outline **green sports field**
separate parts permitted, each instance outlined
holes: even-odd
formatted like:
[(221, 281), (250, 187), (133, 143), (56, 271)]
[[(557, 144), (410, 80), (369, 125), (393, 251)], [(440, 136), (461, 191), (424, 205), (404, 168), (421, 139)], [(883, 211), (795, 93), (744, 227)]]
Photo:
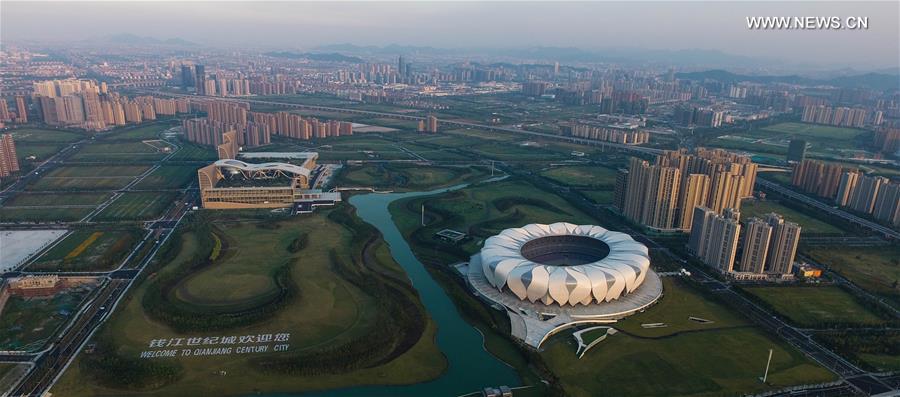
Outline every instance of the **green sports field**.
[(197, 170), (200, 166), (184, 165), (163, 165), (158, 168), (148, 175), (134, 186), (134, 189), (140, 190), (157, 189), (176, 189), (185, 187), (194, 181), (197, 177)]

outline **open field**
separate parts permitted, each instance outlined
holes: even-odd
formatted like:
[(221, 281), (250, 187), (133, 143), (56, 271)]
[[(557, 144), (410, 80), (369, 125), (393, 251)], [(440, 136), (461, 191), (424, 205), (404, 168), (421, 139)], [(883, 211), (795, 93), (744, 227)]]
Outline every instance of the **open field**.
[(884, 320), (862, 306), (850, 294), (835, 286), (822, 286), (800, 287), (796, 286), (776, 287), (747, 287), (743, 289), (757, 297), (773, 308), (777, 312), (795, 324), (802, 327), (821, 327), (826, 324), (833, 323), (850, 323), (862, 325), (874, 325), (883, 324)]
[[(549, 368), (559, 378), (565, 393), (574, 396), (614, 395), (619, 396), (663, 396), (676, 395), (709, 396), (743, 394), (799, 384), (817, 383), (833, 380), (833, 375), (788, 346), (765, 335), (719, 305), (710, 301), (674, 279), (665, 279), (663, 299), (643, 313), (628, 318), (614, 325), (620, 332), (607, 338), (578, 360), (575, 355), (576, 344), (568, 331), (550, 339), (541, 355)], [(757, 380), (765, 368), (769, 348), (774, 350), (768, 388)], [(663, 322), (669, 327), (643, 329), (639, 324)], [(715, 321), (705, 324), (688, 320), (689, 315)]]
[(804, 253), (817, 262), (827, 266), (836, 271), (862, 288), (872, 293), (883, 296), (896, 307), (900, 308), (900, 254), (900, 247), (896, 245), (873, 248), (869, 247), (817, 247)]
[[(446, 264), (465, 259), (480, 248), (480, 241), (506, 228), (517, 227), (530, 223), (549, 223), (565, 221), (579, 224), (593, 222), (590, 217), (582, 213), (559, 197), (536, 188), (526, 182), (516, 179), (507, 180), (472, 186), (456, 191), (434, 196), (396, 201), (390, 205), (390, 210), (400, 230), (407, 238), (419, 258), (425, 262)], [(436, 239), (433, 234), (445, 228), (454, 229), (469, 234), (472, 238), (458, 246)], [(420, 227), (421, 206), (425, 206), (426, 227)]]
[(584, 190), (579, 192), (585, 196), (594, 203), (602, 205), (611, 205), (614, 200), (614, 191), (610, 190)]
[(24, 143), (71, 143), (82, 139), (86, 136), (82, 133), (72, 131), (49, 129), (25, 128), (11, 130), (10, 133), (18, 146)]
[(563, 166), (559, 167), (554, 167), (542, 172), (540, 174), (561, 184), (574, 187), (606, 187), (608, 191), (615, 185), (616, 175), (616, 171), (608, 168), (595, 166)]
[(96, 220), (114, 221), (117, 220), (150, 220), (155, 219), (160, 216), (163, 212), (171, 203), (175, 197), (175, 192), (125, 192), (96, 216)]
[(27, 186), (27, 190), (41, 191), (46, 190), (113, 190), (122, 188), (132, 181), (136, 177), (149, 168), (143, 165), (87, 166), (78, 165), (72, 166), (67, 165), (57, 168), (46, 174), (32, 184)]
[(859, 129), (802, 123), (789, 122), (763, 127), (761, 131), (779, 134), (784, 134), (803, 139), (813, 140), (817, 139), (834, 140), (852, 140), (865, 131)]
[(752, 217), (764, 218), (765, 214), (773, 212), (783, 216), (785, 220), (797, 223), (802, 227), (802, 233), (831, 234), (846, 234), (843, 230), (835, 226), (813, 217), (782, 205), (777, 200), (742, 200), (740, 211), (742, 220), (746, 220)]
[(175, 152), (169, 160), (174, 162), (175, 161), (213, 161), (217, 159), (217, 155), (215, 151), (208, 147), (205, 147), (186, 142), (179, 142), (180, 149)]
[(172, 124), (162, 123), (156, 123), (158, 124), (136, 127), (130, 127), (114, 130), (108, 135), (104, 136), (102, 140), (138, 140), (157, 139), (160, 133), (173, 126)]
[(139, 141), (127, 141), (123, 142), (109, 141), (108, 143), (104, 142), (94, 142), (82, 146), (78, 153), (72, 156), (71, 160), (78, 161), (119, 162), (154, 161), (162, 158), (167, 154), (158, 148), (161, 147), (172, 147), (162, 142), (157, 142), (152, 145)]
[[(353, 341), (377, 337), (380, 312), (387, 302), (369, 294), (367, 287), (358, 287), (345, 272), (368, 271), (346, 263), (335, 263), (334, 255), (345, 260), (351, 259), (347, 247), (361, 248), (353, 242), (350, 230), (332, 222), (325, 210), (312, 215), (277, 221), (231, 221), (215, 224), (215, 234), (222, 234), (223, 250), (210, 267), (197, 269), (166, 296), (177, 306), (222, 310), (270, 295), (275, 287), (273, 270), (287, 267), (299, 293), (291, 299), (289, 310), (277, 310), (265, 319), (233, 329), (179, 333), (160, 321), (151, 320), (144, 304), (155, 280), (165, 280), (192, 265), (193, 258), (209, 256), (208, 237), (198, 240), (195, 227), (182, 235), (173, 257), (146, 282), (134, 290), (134, 297), (115, 313), (96, 339), (104, 347), (103, 354), (112, 355), (122, 362), (139, 363), (145, 368), (178, 375), (161, 378), (154, 371), (127, 383), (92, 368), (103, 361), (82, 354), (53, 389), (54, 394), (70, 396), (173, 395), (247, 395), (259, 390), (270, 392), (300, 392), (358, 385), (401, 384), (421, 382), (435, 377), (443, 371), (445, 363), (433, 340), (436, 329), (429, 319), (420, 338), (401, 355), (371, 367), (337, 371), (322, 366), (316, 373), (290, 372), (275, 365), (280, 362), (314, 366), (320, 361), (327, 363), (342, 354), (342, 350), (332, 350)], [(139, 360), (138, 355), (152, 339), (215, 335), (250, 335), (289, 333), (289, 350), (282, 352), (165, 358)], [(292, 252), (293, 241), (305, 234), (317, 236), (315, 242)], [(375, 255), (375, 261), (366, 266), (384, 267), (380, 271), (395, 272), (398, 265), (381, 263), (390, 256)]]
[(15, 207), (32, 206), (53, 207), (62, 205), (71, 206), (89, 206), (93, 207), (100, 204), (108, 198), (111, 194), (104, 192), (97, 192), (95, 193), (20, 193), (4, 203), (4, 207)]
[(173, 189), (182, 188), (188, 185), (196, 179), (198, 166), (178, 165), (163, 165), (155, 170), (135, 185), (134, 189), (142, 190), (151, 189)]
[(81, 219), (92, 211), (94, 207), (83, 207), (63, 208), (55, 207), (33, 208), (4, 207), (0, 208), (0, 221), (5, 222), (64, 222), (77, 221)]
[(39, 350), (49, 338), (53, 337), (57, 331), (79, 308), (79, 304), (90, 291), (90, 287), (78, 287), (56, 295), (51, 298), (25, 298), (17, 296), (10, 297), (0, 317), (0, 350), (21, 350), (30, 351)]
[(141, 231), (134, 229), (106, 230), (94, 229), (80, 229), (71, 233), (28, 266), (28, 271), (104, 271), (111, 270), (118, 266), (132, 248), (137, 244), (141, 237)]
[(409, 191), (428, 190), (469, 182), (485, 177), (489, 173), (482, 167), (468, 167), (403, 165), (379, 163), (381, 164), (367, 164), (359, 166), (347, 166), (342, 172), (336, 183), (340, 186), (374, 187), (381, 190)]

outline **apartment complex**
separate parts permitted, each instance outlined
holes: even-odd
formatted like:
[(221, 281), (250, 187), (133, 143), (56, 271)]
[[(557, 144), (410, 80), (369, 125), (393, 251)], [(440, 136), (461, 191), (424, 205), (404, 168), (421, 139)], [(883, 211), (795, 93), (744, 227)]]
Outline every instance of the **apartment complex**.
[(843, 167), (837, 163), (826, 163), (822, 161), (812, 160), (803, 160), (793, 166), (793, 170), (791, 184), (805, 192), (817, 195), (821, 197), (830, 198), (835, 197), (839, 187), (842, 172), (844, 171)]
[(9, 176), (11, 174), (20, 171), (20, 168), (16, 151), (14, 139), (11, 134), (0, 135), (0, 178)]
[(820, 105), (818, 106), (805, 106), (802, 113), (801, 121), (805, 123), (811, 123), (838, 126), (860, 128), (864, 127), (869, 111), (863, 108), (831, 107)]
[(688, 251), (706, 264), (723, 273), (732, 272), (736, 254), (741, 226), (739, 222), (740, 213), (732, 208), (726, 209), (721, 216), (711, 209), (704, 207), (696, 207), (693, 211), (693, 227), (689, 238)]
[(657, 157), (653, 165), (646, 161), (635, 158), (630, 159), (628, 171), (622, 170), (618, 176), (614, 204), (631, 220), (657, 230), (668, 231), (690, 231), (694, 223), (693, 212), (696, 207), (705, 207), (718, 214), (723, 214), (726, 208), (739, 209), (741, 199), (751, 196), (756, 177), (757, 167), (749, 158), (718, 149), (697, 148), (693, 153), (685, 150), (668, 151)]

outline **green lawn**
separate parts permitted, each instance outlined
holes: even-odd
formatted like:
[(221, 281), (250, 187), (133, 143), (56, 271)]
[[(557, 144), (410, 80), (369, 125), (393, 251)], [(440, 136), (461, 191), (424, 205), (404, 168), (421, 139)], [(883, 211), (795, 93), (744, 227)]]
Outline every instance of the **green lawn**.
[(94, 219), (100, 221), (131, 220), (150, 220), (155, 219), (161, 215), (172, 203), (176, 195), (172, 192), (125, 192), (111, 204), (98, 214)]
[(614, 191), (610, 190), (585, 190), (580, 192), (594, 203), (604, 205), (609, 205), (613, 203), (614, 197)]
[(810, 139), (839, 140), (852, 140), (864, 131), (859, 129), (802, 123), (790, 122), (786, 122), (762, 128), (762, 131), (790, 135)]
[(27, 143), (69, 143), (78, 141), (86, 136), (82, 133), (72, 131), (47, 129), (27, 128), (22, 128), (9, 131), (17, 145), (17, 149), (20, 144)]
[(101, 139), (105, 140), (138, 140), (157, 139), (160, 133), (171, 127), (171, 125), (161, 123), (147, 126), (141, 126), (136, 128), (132, 127), (127, 127), (115, 130)]
[(825, 324), (832, 323), (852, 323), (862, 325), (876, 325), (884, 323), (882, 319), (861, 305), (848, 293), (836, 286), (808, 287), (790, 286), (786, 287), (748, 287), (744, 289), (761, 299), (776, 310), (780, 314), (799, 326), (804, 327), (821, 327)]
[(111, 194), (103, 192), (95, 193), (22, 193), (15, 195), (12, 199), (8, 200), (4, 203), (4, 207), (43, 206), (51, 207), (60, 205), (73, 206), (89, 206), (93, 207), (100, 204), (108, 198)]
[(170, 161), (212, 161), (217, 159), (217, 153), (210, 147), (206, 147), (186, 142), (179, 142), (180, 149), (175, 152), (170, 159)]
[(805, 252), (812, 260), (830, 267), (856, 284), (870, 292), (884, 296), (896, 307), (900, 308), (900, 265), (900, 247), (895, 244), (890, 246), (868, 247), (816, 247)]
[[(575, 357), (576, 345), (568, 332), (555, 337), (546, 343), (541, 355), (552, 372), (559, 378), (566, 394), (574, 396), (612, 395), (617, 396), (659, 396), (680, 395), (703, 396), (733, 395), (779, 388), (791, 385), (826, 382), (834, 378), (831, 374), (785, 344), (769, 337), (726, 308), (710, 301), (679, 281), (666, 278), (664, 282), (664, 294), (660, 302), (643, 312), (612, 325), (621, 331), (601, 342), (580, 359)], [(768, 387), (756, 379), (763, 373), (769, 348), (774, 349)], [(644, 323), (664, 323), (669, 326), (662, 328), (642, 328)], [(713, 323), (700, 323), (689, 320), (691, 316), (707, 319)]]
[(171, 189), (182, 188), (194, 181), (197, 177), (197, 170), (200, 166), (176, 165), (163, 165), (155, 170), (135, 185), (134, 188), (139, 190), (156, 189)]
[(559, 167), (554, 167), (542, 172), (540, 174), (561, 184), (576, 187), (596, 187), (601, 186), (610, 188), (614, 187), (616, 178), (616, 171), (609, 168), (594, 166), (563, 166)]
[(61, 222), (78, 221), (91, 212), (93, 208), (84, 207), (66, 208), (56, 208), (52, 207), (40, 208), (28, 208), (2, 207), (0, 210), (0, 221), (5, 222)]
[(476, 180), (486, 176), (488, 171), (483, 167), (449, 166), (429, 166), (386, 164), (366, 164), (364, 165), (351, 165), (342, 171), (340, 176), (335, 182), (340, 186), (350, 186), (373, 187), (384, 190), (407, 191), (415, 191), (430, 190)]
[(843, 230), (835, 226), (813, 217), (782, 205), (777, 200), (745, 200), (740, 204), (741, 220), (744, 221), (752, 217), (764, 218), (767, 213), (774, 212), (784, 217), (785, 220), (797, 223), (802, 227), (802, 233), (831, 234), (846, 234)]
[[(431, 379), (443, 372), (445, 361), (434, 343), (435, 328), (430, 321), (420, 339), (406, 352), (386, 363), (345, 373), (308, 375), (289, 375), (261, 370), (256, 363), (261, 357), (280, 357), (326, 346), (336, 346), (368, 334), (377, 315), (377, 301), (337, 273), (330, 258), (332, 250), (339, 249), (337, 255), (348, 256), (350, 231), (327, 219), (325, 210), (316, 214), (279, 221), (243, 221), (218, 224), (217, 230), (224, 231), (229, 246), (219, 262), (182, 282), (176, 294), (200, 305), (232, 303), (267, 292), (271, 285), (271, 269), (284, 264), (290, 264), (299, 294), (286, 310), (281, 310), (267, 320), (237, 329), (206, 333), (178, 334), (165, 325), (149, 319), (144, 313), (141, 300), (147, 289), (147, 283), (139, 285), (134, 292), (135, 299), (128, 300), (111, 318), (97, 338), (114, 343), (119, 356), (135, 359), (151, 339), (213, 335), (251, 335), (290, 332), (290, 350), (284, 353), (238, 354), (210, 357), (180, 357), (174, 360), (156, 359), (158, 363), (178, 363), (182, 375), (173, 383), (151, 389), (111, 389), (97, 384), (83, 366), (84, 356), (80, 356), (54, 388), (53, 394), (70, 396), (173, 395), (248, 395), (259, 391), (292, 393), (358, 385), (417, 383)], [(158, 274), (173, 271), (191, 261), (198, 247), (196, 234), (186, 233), (177, 254)], [(292, 239), (304, 233), (315, 236), (314, 242), (293, 255), (286, 249)], [(182, 293), (189, 292), (196, 295), (185, 297)], [(395, 263), (387, 269), (399, 269)]]
[(103, 271), (115, 269), (142, 237), (141, 231), (130, 229), (103, 230), (91, 228), (76, 230), (43, 254), (27, 268), (31, 271)]
[(41, 191), (72, 190), (113, 190), (122, 188), (132, 181), (136, 176), (147, 170), (149, 166), (139, 165), (111, 165), (105, 166), (65, 165), (54, 169), (26, 187), (27, 190)]
[(117, 142), (111, 141), (108, 143), (98, 142), (82, 145), (78, 153), (72, 156), (71, 159), (77, 161), (125, 162), (144, 161), (154, 161), (163, 158), (167, 154), (158, 148), (165, 147), (172, 147), (162, 141), (156, 142), (152, 145), (138, 141)]

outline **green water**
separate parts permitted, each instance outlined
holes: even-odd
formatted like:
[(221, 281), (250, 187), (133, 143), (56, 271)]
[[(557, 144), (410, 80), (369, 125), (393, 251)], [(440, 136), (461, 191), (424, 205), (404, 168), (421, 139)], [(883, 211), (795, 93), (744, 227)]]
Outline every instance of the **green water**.
[[(438, 326), (436, 342), (448, 361), (448, 369), (438, 378), (432, 381), (404, 386), (376, 386), (356, 387), (301, 394), (305, 396), (457, 396), (478, 391), (483, 387), (504, 385), (515, 386), (520, 385), (521, 381), (513, 369), (487, 352), (483, 346), (483, 338), (477, 330), (465, 322), (450, 299), (428, 273), (423, 264), (418, 261), (393, 221), (387, 206), (396, 200), (412, 197), (437, 194), (464, 188), (467, 184), (425, 192), (355, 195), (349, 201), (356, 208), (358, 216), (380, 230), (389, 245), (393, 258), (404, 268), (424, 305)], [(269, 394), (270, 397), (286, 397), (292, 394)], [(502, 179), (496, 178), (485, 182)]]

